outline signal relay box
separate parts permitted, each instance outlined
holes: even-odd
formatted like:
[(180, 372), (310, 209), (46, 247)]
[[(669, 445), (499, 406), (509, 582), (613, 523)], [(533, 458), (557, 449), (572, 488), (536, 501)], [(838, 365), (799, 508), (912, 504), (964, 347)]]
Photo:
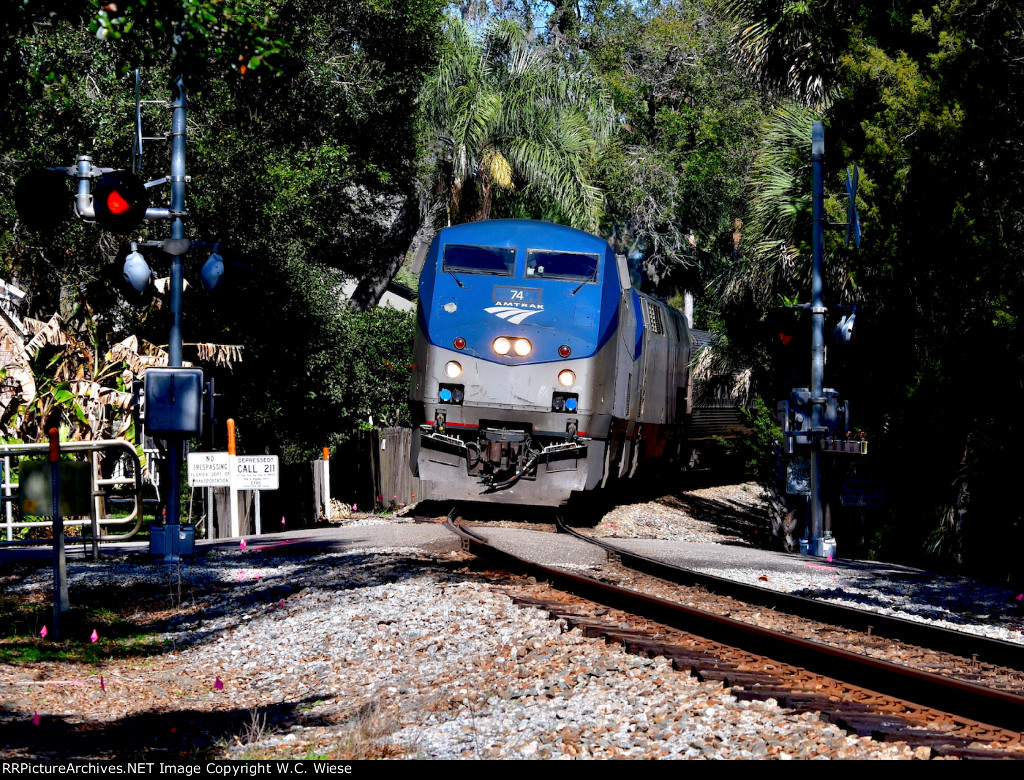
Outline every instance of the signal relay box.
[(783, 448), (785, 453), (792, 454), (796, 445), (810, 445), (815, 434), (843, 434), (848, 430), (850, 421), (848, 403), (839, 401), (838, 391), (828, 388), (822, 390), (823, 398), (821, 416), (821, 427), (825, 430), (812, 431), (812, 400), (810, 388), (793, 388), (788, 400), (778, 402), (777, 411), (778, 419), (783, 431)]
[(202, 423), (203, 370), (195, 368), (165, 367), (161, 368), (147, 368), (144, 379), (145, 387), (145, 427), (148, 435), (159, 437), (185, 437), (202, 435)]

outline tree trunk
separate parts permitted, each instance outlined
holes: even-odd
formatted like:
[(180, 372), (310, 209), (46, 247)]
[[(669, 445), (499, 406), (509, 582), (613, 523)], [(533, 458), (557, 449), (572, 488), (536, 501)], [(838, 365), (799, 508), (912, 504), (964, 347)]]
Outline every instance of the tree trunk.
[(418, 197), (411, 192), (404, 201), (394, 235), (394, 239), (383, 250), (390, 250), (386, 260), (369, 271), (360, 281), (352, 295), (350, 301), (354, 308), (362, 312), (370, 310), (377, 305), (384, 293), (388, 284), (394, 277), (405, 262), (410, 245), (424, 223), (423, 215)]

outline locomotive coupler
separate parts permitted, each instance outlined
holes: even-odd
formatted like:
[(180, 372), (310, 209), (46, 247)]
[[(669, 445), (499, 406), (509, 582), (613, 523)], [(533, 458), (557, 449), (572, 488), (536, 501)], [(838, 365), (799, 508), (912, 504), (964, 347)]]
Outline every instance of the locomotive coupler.
[(488, 428), (481, 430), (479, 443), (481, 458), (490, 465), (493, 471), (502, 472), (517, 469), (522, 455), (529, 450), (529, 435), (526, 431)]
[(573, 419), (566, 422), (566, 442), (573, 442), (577, 440), (578, 436), (578, 419)]

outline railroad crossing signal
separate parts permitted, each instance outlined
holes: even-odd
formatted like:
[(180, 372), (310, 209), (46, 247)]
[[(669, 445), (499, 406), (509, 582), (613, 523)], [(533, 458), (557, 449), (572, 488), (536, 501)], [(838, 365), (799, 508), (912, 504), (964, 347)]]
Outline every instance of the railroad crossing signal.
[[(20, 219), (32, 230), (54, 228), (69, 217), (73, 202), (77, 214), (85, 220), (94, 220), (103, 228), (119, 235), (133, 232), (147, 217), (149, 198), (147, 188), (140, 178), (130, 172), (92, 167), (89, 157), (80, 157), (77, 165), (66, 168), (48, 168), (33, 170), (18, 180), (14, 193), (16, 209)], [(69, 177), (79, 181), (77, 202), (71, 195), (66, 182)], [(98, 174), (102, 174), (92, 191), (91, 207), (89, 203), (89, 182)], [(170, 215), (158, 212), (150, 218), (167, 219)]]
[(221, 282), (225, 272), (225, 264), (223, 258), (218, 252), (219, 244), (215, 244), (213, 251), (208, 257), (201, 269), (200, 276), (202, 285), (207, 292), (212, 292)]
[(152, 271), (142, 255), (133, 244), (131, 252), (126, 256), (123, 268), (123, 278), (129, 289), (133, 291), (135, 296), (124, 290), (125, 294), (136, 302), (141, 302), (150, 285), (152, 278)]
[[(184, 255), (192, 244), (185, 238), (186, 142), (186, 92), (184, 78), (180, 73), (174, 78), (171, 103), (170, 176), (147, 185), (170, 184), (170, 202), (167, 208), (149, 208), (148, 186), (131, 171), (94, 167), (90, 156), (80, 154), (75, 165), (27, 174), (16, 186), (16, 207), (25, 225), (57, 225), (67, 217), (69, 198), (66, 183), (57, 181), (59, 176), (76, 179), (75, 212), (81, 219), (94, 220), (103, 228), (117, 234), (132, 233), (145, 219), (170, 221), (170, 237), (160, 242), (139, 242), (126, 257), (122, 276), (129, 287), (144, 296), (152, 277), (147, 262), (137, 250), (140, 245), (157, 245), (171, 255), (168, 291), (170, 319), (168, 358), (170, 378), (160, 385), (159, 372), (147, 376), (147, 394), (157, 410), (172, 411), (162, 429), (158, 420), (155, 432), (165, 432), (168, 439), (166, 468), (170, 479), (166, 508), (167, 532), (161, 540), (151, 536), (151, 553), (162, 557), (167, 564), (179, 561), (180, 476), (183, 454), (182, 437), (201, 431), (201, 391), (195, 391), (196, 381), (201, 388), (202, 379), (182, 372), (182, 323), (184, 280)], [(140, 74), (136, 71), (136, 124), (132, 168), (137, 168), (141, 151)], [(217, 262), (223, 263), (215, 249), (207, 276), (216, 281)]]

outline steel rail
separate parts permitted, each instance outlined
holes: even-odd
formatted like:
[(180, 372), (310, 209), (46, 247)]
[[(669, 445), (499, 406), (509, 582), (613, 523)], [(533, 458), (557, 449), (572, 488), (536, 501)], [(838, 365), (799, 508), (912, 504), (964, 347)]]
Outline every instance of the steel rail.
[(1013, 643), (845, 606), (729, 580), (642, 556), (601, 540), (588, 537), (565, 525), (560, 514), (556, 522), (558, 529), (586, 542), (600, 547), (618, 556), (620, 562), (634, 570), (678, 584), (701, 586), (718, 595), (731, 596), (743, 601), (804, 618), (841, 626), (852, 630), (869, 632), (877, 636), (956, 655), (981, 662), (994, 664), (1024, 672), (1024, 646)]
[(985, 724), (1019, 732), (1024, 730), (1024, 697), (917, 670), (751, 625), (593, 579), (524, 560), (490, 546), (485, 538), (456, 525), (450, 515), (446, 526), (462, 539), (464, 549), (510, 570), (530, 574), (558, 588), (613, 608), (620, 609), (670, 627), (735, 647), (755, 645), (758, 654), (869, 690)]

